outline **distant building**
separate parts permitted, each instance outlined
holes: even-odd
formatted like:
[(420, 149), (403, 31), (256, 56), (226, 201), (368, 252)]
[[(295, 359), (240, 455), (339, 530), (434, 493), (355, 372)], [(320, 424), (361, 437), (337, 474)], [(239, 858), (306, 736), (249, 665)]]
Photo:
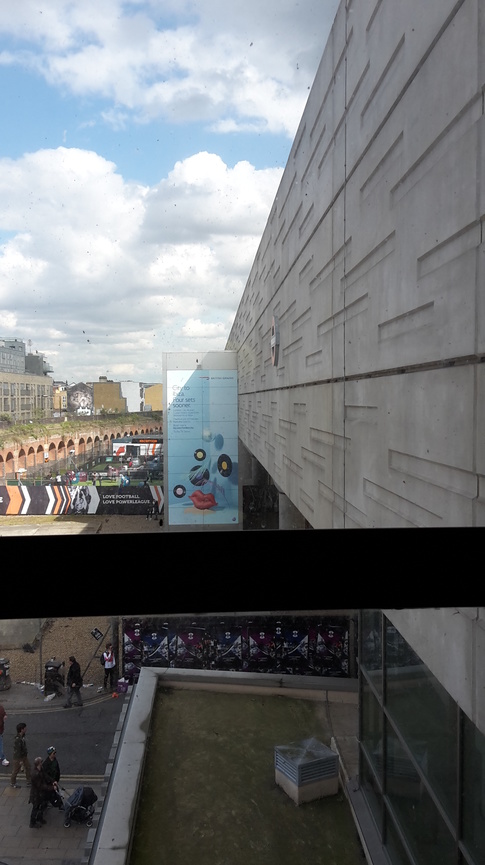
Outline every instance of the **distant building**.
[(46, 375), (54, 370), (47, 361), (42, 353), (36, 352), (34, 353), (36, 354), (30, 353), (25, 356), (25, 371), (35, 375)]
[(109, 380), (104, 376), (100, 376), (99, 381), (93, 383), (93, 395), (94, 413), (98, 414), (102, 412), (123, 413), (127, 413), (127, 400), (122, 394), (121, 387), (121, 383)]
[(129, 380), (117, 381), (110, 380), (105, 376), (100, 376), (98, 382), (93, 383), (94, 405), (94, 412), (99, 413), (103, 411), (117, 413), (137, 413), (147, 411), (162, 411), (163, 407), (162, 398), (162, 384), (149, 384)]
[(0, 414), (8, 415), (13, 421), (22, 421), (29, 420), (35, 417), (50, 417), (53, 412), (53, 380), (46, 374), (52, 370), (41, 353), (31, 354), (26, 354), (24, 341), (14, 338), (0, 338)]
[(0, 338), (0, 372), (14, 373), (25, 373), (25, 343), (17, 339), (4, 339)]
[(54, 414), (59, 414), (68, 410), (68, 400), (67, 383), (54, 382), (53, 389), (53, 406)]
[(144, 409), (144, 394), (145, 392), (143, 384), (133, 381), (120, 381), (121, 395), (126, 401), (126, 408), (127, 412), (142, 412)]
[(155, 384), (151, 385), (145, 385), (145, 393), (144, 400), (145, 398), (144, 411), (162, 411), (163, 407), (163, 388), (162, 384)]

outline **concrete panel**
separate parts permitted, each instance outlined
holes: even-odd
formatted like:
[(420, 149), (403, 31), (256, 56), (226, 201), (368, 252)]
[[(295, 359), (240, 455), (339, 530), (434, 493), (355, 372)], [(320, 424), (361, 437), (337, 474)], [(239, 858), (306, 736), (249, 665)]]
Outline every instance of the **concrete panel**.
[(385, 378), (346, 383), (346, 436), (349, 442), (345, 465), (347, 501), (368, 516), (367, 527), (473, 525), (473, 507), (477, 486), (477, 475), (472, 462), (474, 435), (474, 412), (475, 408), (474, 373), (472, 368), (458, 367), (451, 376), (448, 370), (433, 370), (393, 377), (391, 387)]

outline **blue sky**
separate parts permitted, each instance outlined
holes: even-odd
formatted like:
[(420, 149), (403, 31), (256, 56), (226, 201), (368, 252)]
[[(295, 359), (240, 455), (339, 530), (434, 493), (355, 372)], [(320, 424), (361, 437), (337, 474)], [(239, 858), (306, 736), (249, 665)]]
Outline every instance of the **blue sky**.
[(223, 349), (338, 5), (338, 0), (246, 0), (245, 4), (208, 0), (19, 0), (0, 5), (0, 306), (0, 335), (31, 340), (32, 348), (45, 353), (58, 380), (93, 381), (103, 374), (115, 379), (156, 381), (161, 379), (161, 356), (164, 351)]

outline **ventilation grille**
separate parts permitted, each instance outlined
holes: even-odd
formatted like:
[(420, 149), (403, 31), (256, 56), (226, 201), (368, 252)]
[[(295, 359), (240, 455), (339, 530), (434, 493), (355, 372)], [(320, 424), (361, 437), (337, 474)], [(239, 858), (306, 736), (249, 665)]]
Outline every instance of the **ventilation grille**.
[(274, 756), (275, 760), (275, 770), (279, 771), (292, 782), (298, 786), (322, 780), (337, 778), (338, 774), (338, 755), (314, 738), (313, 738), (283, 746), (275, 746)]

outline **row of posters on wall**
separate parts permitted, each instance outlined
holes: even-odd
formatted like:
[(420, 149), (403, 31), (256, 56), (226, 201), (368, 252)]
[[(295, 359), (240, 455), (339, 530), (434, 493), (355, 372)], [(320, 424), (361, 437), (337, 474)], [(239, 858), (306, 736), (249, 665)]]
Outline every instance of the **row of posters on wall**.
[(203, 618), (193, 621), (181, 618), (164, 621), (159, 618), (123, 619), (123, 675), (130, 681), (136, 680), (142, 667), (163, 667), (307, 675), (316, 676), (346, 677), (350, 676), (349, 659), (355, 650), (354, 637), (350, 646), (350, 616), (335, 616), (317, 619), (282, 617), (255, 617), (251, 619), (237, 617)]

